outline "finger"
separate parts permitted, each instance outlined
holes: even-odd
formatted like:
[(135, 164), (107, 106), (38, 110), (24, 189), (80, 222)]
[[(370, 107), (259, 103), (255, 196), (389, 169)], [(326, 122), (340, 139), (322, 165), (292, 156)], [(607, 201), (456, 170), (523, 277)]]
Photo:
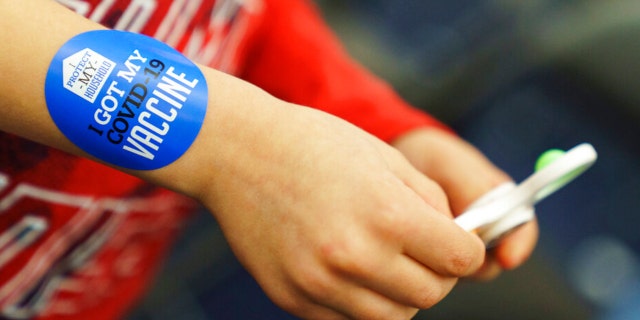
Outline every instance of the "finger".
[[(447, 295), (456, 283), (457, 278), (439, 274), (423, 264), (408, 256), (400, 253), (398, 247), (389, 243), (384, 238), (379, 241), (371, 240), (365, 242), (381, 245), (365, 246), (361, 244), (338, 247), (334, 247), (330, 250), (323, 250), (325, 264), (330, 272), (355, 282), (401, 304), (422, 309), (431, 307)], [(325, 279), (324, 283), (331, 279)], [(318, 284), (313, 286), (318, 288)]]
[(492, 280), (499, 276), (502, 272), (502, 268), (495, 258), (491, 251), (486, 256), (485, 260), (483, 264), (478, 271), (469, 277), (470, 279), (478, 281), (487, 281)]
[(394, 259), (381, 262), (379, 267), (362, 269), (359, 274), (351, 272), (346, 275), (354, 279), (363, 286), (371, 289), (392, 300), (404, 305), (422, 309), (426, 309), (430, 308), (443, 299), (453, 288), (458, 280), (454, 277), (445, 277), (436, 273), (413, 259), (405, 255), (397, 255)]
[[(480, 269), (469, 278), (479, 281), (489, 281), (499, 276), (503, 269), (511, 270), (517, 267), (526, 261), (533, 251), (538, 237), (538, 231), (537, 222), (533, 220), (518, 229), (508, 236), (504, 238), (499, 246), (491, 250), (487, 253), (485, 261)], [(524, 228), (526, 230), (519, 231)], [(516, 235), (518, 231), (520, 234)]]
[(298, 303), (293, 306), (288, 306), (288, 309), (305, 318), (332, 319), (339, 319), (343, 318), (356, 319), (409, 319), (417, 313), (418, 309), (398, 302), (388, 297), (362, 285), (349, 276), (327, 270), (323, 271), (315, 270), (313, 276), (305, 275), (306, 282), (296, 282), (300, 285), (296, 290)]
[[(439, 130), (430, 130), (426, 132), (417, 132), (413, 136), (409, 136), (399, 147), (420, 171), (427, 175), (443, 188), (447, 195), (454, 215), (458, 215), (470, 204), (484, 194), (500, 184), (511, 180), (508, 176), (494, 165), (478, 150), (470, 144), (456, 136)], [(413, 139), (428, 144), (430, 153), (422, 148), (411, 147), (416, 143)]]
[(484, 259), (485, 248), (483, 243), (478, 237), (463, 230), (450, 218), (434, 212), (433, 208), (423, 205), (422, 208), (416, 208), (416, 212), (404, 227), (405, 235), (403, 241), (405, 253), (409, 256), (440, 274), (446, 276), (460, 277), (470, 275), (481, 266)]
[(539, 236), (539, 231), (536, 218), (524, 225), (505, 237), (502, 241), (494, 250), (494, 254), (498, 262), (503, 268), (508, 270), (513, 269), (521, 265), (532, 254)]
[(324, 300), (328, 306), (351, 319), (369, 319), (373, 320), (378, 319), (382, 320), (393, 319), (410, 319), (420, 310), (416, 308), (403, 305), (367, 288), (354, 285), (347, 289), (338, 291), (330, 298)]
[(448, 217), (453, 217), (450, 209), (447, 195), (441, 186), (433, 180), (428, 178), (414, 167), (409, 165), (404, 168), (405, 172), (401, 173), (401, 175), (405, 184), (422, 199), (439, 213), (443, 214)]
[[(484, 245), (477, 236), (469, 234), (450, 220), (452, 216), (448, 207), (447, 197), (442, 188), (432, 180), (428, 178), (411, 166), (407, 166), (408, 168), (401, 177), (406, 185), (418, 196), (423, 200), (425, 205), (414, 207), (415, 212), (413, 216), (417, 220), (411, 220), (405, 233), (406, 253), (413, 258), (441, 274), (455, 277), (466, 276), (472, 273), (481, 266), (484, 258)], [(410, 199), (405, 201), (410, 204)]]
[[(293, 282), (289, 281), (274, 281), (276, 278), (270, 278), (268, 282), (276, 282), (280, 285), (266, 285), (260, 284), (267, 295), (275, 304), (293, 315), (306, 319), (320, 319), (339, 320), (350, 319), (346, 314), (337, 311), (322, 304), (318, 303), (316, 299), (311, 299), (312, 294), (306, 291), (318, 290), (329, 286), (329, 282), (319, 282), (319, 289), (312, 286), (317, 283), (313, 281), (305, 281), (309, 279), (298, 279), (304, 281), (302, 284), (307, 284), (307, 286), (303, 285), (297, 285)], [(287, 277), (291, 280), (291, 274)]]

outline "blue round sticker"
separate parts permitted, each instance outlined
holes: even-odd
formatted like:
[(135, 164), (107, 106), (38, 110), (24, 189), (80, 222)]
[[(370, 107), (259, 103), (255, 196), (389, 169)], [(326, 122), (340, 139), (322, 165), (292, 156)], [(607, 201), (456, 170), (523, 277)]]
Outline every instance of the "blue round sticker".
[(188, 149), (195, 139), (202, 125), (206, 111), (208, 96), (206, 80), (197, 66), (173, 48), (147, 36), (115, 30), (101, 30), (83, 33), (69, 40), (56, 54), (50, 66), (45, 83), (45, 98), (51, 117), (63, 134), (76, 145), (93, 156), (106, 162), (129, 169), (150, 170), (163, 167), (175, 161)]

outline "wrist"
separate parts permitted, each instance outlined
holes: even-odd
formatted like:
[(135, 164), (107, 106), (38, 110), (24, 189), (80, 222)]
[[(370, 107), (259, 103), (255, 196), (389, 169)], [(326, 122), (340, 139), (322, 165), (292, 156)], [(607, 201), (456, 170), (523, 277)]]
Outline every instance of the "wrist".
[(203, 202), (210, 202), (210, 198), (224, 191), (223, 185), (237, 174), (238, 168), (256, 160), (256, 153), (266, 153), (266, 144), (260, 140), (266, 138), (274, 121), (274, 113), (285, 104), (256, 87), (246, 82), (221, 72), (205, 67), (202, 70), (209, 87), (209, 93), (207, 111), (200, 131), (189, 149), (178, 159), (166, 167), (148, 172), (138, 171), (136, 175), (197, 199)]

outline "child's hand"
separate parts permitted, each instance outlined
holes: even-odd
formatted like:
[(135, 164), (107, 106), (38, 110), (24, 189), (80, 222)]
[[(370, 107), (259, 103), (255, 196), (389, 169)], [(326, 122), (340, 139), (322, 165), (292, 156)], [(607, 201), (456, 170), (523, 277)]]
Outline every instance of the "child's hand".
[[(272, 300), (286, 310), (304, 318), (327, 319), (357, 318), (362, 319), (409, 319), (421, 308), (428, 308), (438, 302), (453, 288), (457, 278), (475, 273), (484, 260), (484, 247), (479, 238), (464, 231), (454, 223), (446, 197), (439, 186), (419, 172), (395, 149), (342, 120), (315, 110), (283, 103), (264, 97), (261, 108), (247, 113), (235, 108), (230, 112), (211, 110), (211, 115), (220, 119), (212, 129), (211, 141), (195, 142), (193, 151), (198, 152), (204, 142), (211, 143), (211, 152), (217, 152), (209, 164), (212, 177), (197, 196), (214, 212), (234, 252)], [(242, 130), (236, 127), (240, 122)]]
[[(462, 213), (468, 205), (488, 191), (510, 179), (506, 174), (497, 168), (475, 148), (456, 136), (436, 129), (421, 129), (410, 133), (398, 139), (394, 144), (409, 160), (418, 169), (441, 186), (447, 195), (451, 206), (451, 210), (456, 216)], [(537, 221), (533, 220), (506, 237), (502, 241), (496, 248), (492, 249), (479, 273), (473, 277), (483, 279), (489, 279), (498, 275), (502, 269), (512, 269), (522, 264), (531, 254), (537, 241), (538, 235)]]

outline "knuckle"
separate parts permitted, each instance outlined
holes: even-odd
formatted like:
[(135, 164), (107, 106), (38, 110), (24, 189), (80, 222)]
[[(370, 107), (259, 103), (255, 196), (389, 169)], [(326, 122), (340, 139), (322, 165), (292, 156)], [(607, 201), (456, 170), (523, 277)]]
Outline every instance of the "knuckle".
[(304, 314), (304, 312), (307, 308), (307, 304), (301, 299), (292, 293), (278, 292), (280, 293), (270, 294), (269, 297), (274, 303), (274, 304), (287, 311), (293, 314)]
[(451, 216), (449, 205), (449, 200), (447, 195), (442, 187), (438, 184), (433, 181), (430, 182), (433, 182), (429, 184), (430, 188), (429, 193), (428, 191), (429, 203), (438, 211), (444, 213)]
[(408, 234), (414, 232), (417, 226), (416, 221), (416, 205), (423, 206), (423, 200), (412, 194), (407, 199), (407, 195), (401, 196), (386, 197), (380, 202), (375, 204), (371, 209), (372, 215), (368, 225), (378, 238), (386, 243), (395, 243), (404, 241)]
[(315, 301), (325, 300), (333, 294), (331, 283), (328, 276), (324, 275), (322, 271), (318, 269), (306, 268), (300, 268), (293, 277), (297, 287), (303, 293)]
[(351, 241), (344, 241), (344, 242), (328, 244), (322, 248), (323, 259), (330, 270), (347, 275), (358, 277), (367, 277), (371, 272), (371, 268), (367, 259), (358, 247), (358, 245)]
[(412, 217), (408, 214), (406, 209), (403, 209), (402, 204), (395, 204), (390, 202), (378, 208), (375, 222), (375, 230), (378, 236), (388, 241), (396, 241), (403, 238), (414, 226), (412, 222)]

